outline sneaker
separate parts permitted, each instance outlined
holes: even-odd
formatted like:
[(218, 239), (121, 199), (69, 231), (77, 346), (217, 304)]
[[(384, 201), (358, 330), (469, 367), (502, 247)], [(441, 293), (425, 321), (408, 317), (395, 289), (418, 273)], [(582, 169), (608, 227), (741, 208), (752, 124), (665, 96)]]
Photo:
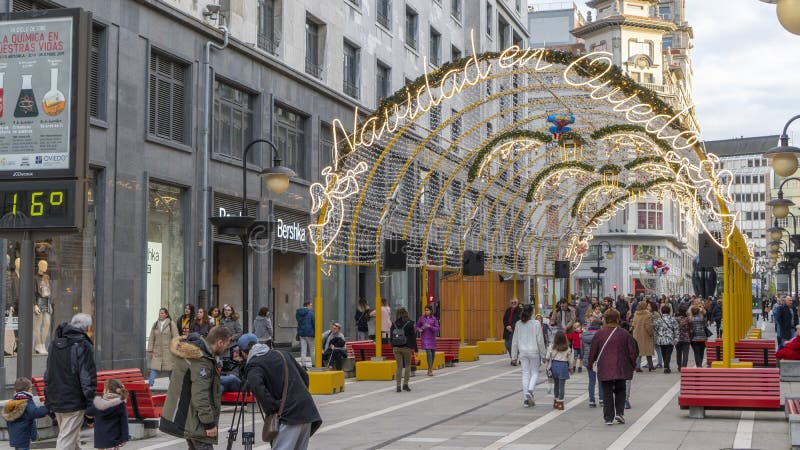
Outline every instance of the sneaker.
[(582, 372), (582, 368), (580, 365), (578, 368), (578, 372), (580, 373)]
[(596, 408), (597, 406), (595, 402), (594, 401), (590, 401), (588, 405), (590, 409), (591, 408)]
[(625, 409), (631, 409), (631, 405), (630, 405), (629, 401), (625, 401), (624, 406)]
[(525, 403), (530, 406), (533, 406), (533, 396), (532, 392), (528, 391), (525, 395)]
[(671, 372), (672, 371), (668, 368), (665, 368), (664, 370), (664, 374), (670, 374)]
[(615, 418), (616, 422), (621, 423), (619, 424), (624, 424), (625, 422), (624, 416), (620, 415), (616, 415)]
[(609, 426), (613, 425), (613, 421), (606, 421), (605, 424)]
[(530, 407), (530, 403), (528, 399), (526, 399), (525, 401), (524, 399), (523, 406), (524, 408), (528, 408)]
[(662, 368), (662, 364), (657, 364), (656, 368)]

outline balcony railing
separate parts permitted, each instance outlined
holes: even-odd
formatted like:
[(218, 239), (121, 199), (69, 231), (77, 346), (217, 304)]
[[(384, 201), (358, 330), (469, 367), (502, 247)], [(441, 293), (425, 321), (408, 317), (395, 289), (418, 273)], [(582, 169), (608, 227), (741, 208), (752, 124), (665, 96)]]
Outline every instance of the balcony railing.
[(305, 64), (305, 69), (307, 73), (317, 78), (321, 78), (322, 72), (324, 67), (316, 61), (310, 59), (306, 59)]
[(669, 86), (659, 84), (649, 83), (639, 83), (643, 86), (659, 94), (666, 95), (675, 95), (675, 91)]
[(345, 94), (351, 97), (358, 99), (359, 97), (359, 87), (357, 83), (351, 81), (345, 80), (343, 84), (343, 90)]
[(280, 40), (278, 36), (274, 34), (263, 34), (259, 33), (257, 37), (257, 47), (276, 56)]

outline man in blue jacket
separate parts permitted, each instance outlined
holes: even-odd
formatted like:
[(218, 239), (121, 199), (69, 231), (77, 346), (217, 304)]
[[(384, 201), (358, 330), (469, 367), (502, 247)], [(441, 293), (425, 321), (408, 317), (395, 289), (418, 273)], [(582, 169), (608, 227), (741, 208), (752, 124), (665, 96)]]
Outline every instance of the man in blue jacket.
[(787, 296), (785, 297), (782, 305), (778, 308), (776, 308), (776, 324), (778, 331), (778, 349), (782, 349), (784, 345), (784, 342), (790, 340), (793, 336), (793, 315), (791, 310), (792, 298)]
[[(301, 308), (296, 309), (297, 333), (297, 337), (300, 342), (301, 352), (300, 362), (307, 368), (312, 367), (315, 359), (315, 344), (314, 340), (315, 332), (315, 319), (314, 312), (310, 309), (311, 301), (306, 300)], [(310, 356), (308, 364), (305, 363), (307, 354)]]

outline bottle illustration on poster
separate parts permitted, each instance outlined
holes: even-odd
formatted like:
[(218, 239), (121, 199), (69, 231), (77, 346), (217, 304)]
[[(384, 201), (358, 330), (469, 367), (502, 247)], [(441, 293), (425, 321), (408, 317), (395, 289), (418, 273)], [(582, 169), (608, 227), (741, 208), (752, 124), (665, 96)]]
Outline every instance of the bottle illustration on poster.
[(57, 89), (58, 75), (58, 68), (50, 68), (51, 76), (51, 84), (50, 89), (44, 96), (42, 100), (42, 106), (45, 113), (50, 116), (55, 116), (60, 114), (65, 108), (66, 100), (64, 94)]
[(31, 82), (32, 75), (26, 74), (28, 75), (22, 75), (22, 85), (14, 113), (14, 117), (23, 118), (37, 117), (39, 113), (37, 108), (36, 101)]
[(4, 72), (0, 72), (0, 119), (3, 115), (3, 109), (4, 101), (3, 103), (4, 83)]

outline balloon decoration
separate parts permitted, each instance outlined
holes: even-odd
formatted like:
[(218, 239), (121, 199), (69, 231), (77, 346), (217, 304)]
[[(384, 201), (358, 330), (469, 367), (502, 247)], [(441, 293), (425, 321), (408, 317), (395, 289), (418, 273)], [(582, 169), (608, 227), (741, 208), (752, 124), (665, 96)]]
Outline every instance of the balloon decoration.
[(665, 275), (669, 272), (670, 268), (666, 262), (657, 259), (653, 259), (646, 262), (645, 270), (648, 274), (655, 275)]
[(571, 129), (568, 125), (575, 122), (575, 117), (571, 114), (550, 114), (547, 118), (547, 122), (554, 125), (549, 127), (549, 129), (555, 139), (559, 139), (562, 135), (571, 131)]

